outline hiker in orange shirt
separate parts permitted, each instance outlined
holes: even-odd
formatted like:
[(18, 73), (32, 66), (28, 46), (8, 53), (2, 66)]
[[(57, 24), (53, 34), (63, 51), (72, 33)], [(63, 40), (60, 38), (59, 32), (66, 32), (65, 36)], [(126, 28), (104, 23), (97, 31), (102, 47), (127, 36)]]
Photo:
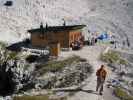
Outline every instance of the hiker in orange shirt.
[[(99, 91), (100, 96), (101, 95), (102, 95), (103, 90), (103, 86), (106, 78), (107, 72), (105, 69), (105, 66), (103, 65), (101, 65), (100, 69), (97, 70), (96, 74), (97, 78), (97, 82), (96, 91)], [(99, 89), (100, 89), (101, 90), (99, 90)]]

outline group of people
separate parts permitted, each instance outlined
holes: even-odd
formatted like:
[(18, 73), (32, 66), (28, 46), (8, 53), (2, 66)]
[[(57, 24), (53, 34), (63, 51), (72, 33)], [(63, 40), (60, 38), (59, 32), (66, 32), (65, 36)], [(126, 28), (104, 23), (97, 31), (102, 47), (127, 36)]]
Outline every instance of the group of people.
[(79, 50), (82, 46), (82, 45), (81, 41), (75, 41), (71, 43), (72, 50)]
[[(72, 50), (78, 50), (83, 46), (84, 42), (84, 38), (83, 37), (79, 39), (74, 41), (74, 42), (71, 43)], [(87, 43), (88, 45), (92, 45), (92, 46), (96, 44), (98, 41), (98, 37), (96, 36), (91, 36), (93, 37), (89, 37)]]
[(98, 38), (94, 37), (90, 38), (88, 38), (88, 45), (95, 45), (97, 42)]
[(84, 37), (80, 37), (79, 39), (74, 41), (74, 42), (71, 43), (71, 46), (72, 50), (78, 50), (83, 47), (84, 41)]

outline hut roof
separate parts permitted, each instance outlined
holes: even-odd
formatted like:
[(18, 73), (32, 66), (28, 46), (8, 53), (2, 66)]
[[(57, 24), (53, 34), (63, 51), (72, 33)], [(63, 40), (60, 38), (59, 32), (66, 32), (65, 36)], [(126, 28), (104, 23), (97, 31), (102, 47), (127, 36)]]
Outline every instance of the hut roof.
[(28, 30), (28, 32), (32, 34), (33, 33), (41, 33), (44, 32), (42, 33), (49, 32), (55, 32), (64, 31), (68, 30), (68, 31), (72, 30), (76, 30), (84, 28), (86, 25), (73, 25), (69, 26), (53, 26), (45, 27), (34, 29)]

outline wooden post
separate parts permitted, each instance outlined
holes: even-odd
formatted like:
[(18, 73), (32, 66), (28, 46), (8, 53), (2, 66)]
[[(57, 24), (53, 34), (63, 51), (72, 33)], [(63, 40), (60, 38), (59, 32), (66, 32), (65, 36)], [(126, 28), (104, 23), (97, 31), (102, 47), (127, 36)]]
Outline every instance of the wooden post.
[(49, 44), (50, 48), (50, 55), (53, 56), (57, 56), (55, 57), (59, 56), (60, 52), (60, 43), (56, 42), (55, 43), (51, 43)]

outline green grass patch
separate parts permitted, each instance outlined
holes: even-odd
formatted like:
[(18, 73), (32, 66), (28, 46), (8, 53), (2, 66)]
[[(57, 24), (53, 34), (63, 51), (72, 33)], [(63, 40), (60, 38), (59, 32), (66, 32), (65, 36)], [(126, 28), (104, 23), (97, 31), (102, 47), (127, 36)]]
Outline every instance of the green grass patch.
[(133, 96), (130, 95), (129, 96), (127, 92), (122, 89), (117, 87), (117, 89), (116, 87), (114, 91), (116, 96), (118, 97), (122, 100), (133, 100)]
[(82, 59), (78, 56), (72, 56), (74, 57), (70, 57), (64, 60), (58, 61), (49, 61), (45, 64), (41, 65), (38, 65), (37, 68), (39, 68), (40, 73), (43, 74), (47, 72), (54, 72), (62, 70), (63, 68), (70, 65), (75, 62), (76, 64), (76, 62), (80, 62), (81, 60)]
[(49, 99), (49, 96), (45, 95), (40, 95), (42, 96), (16, 96), (12, 99), (15, 100), (67, 100), (67, 97), (58, 97), (60, 98), (56, 97), (58, 98)]
[(19, 57), (18, 58), (18, 54), (19, 53), (15, 52), (12, 51), (8, 53), (9, 57), (8, 55), (8, 59), (18, 59)]
[(48, 97), (49, 96), (44, 96), (46, 95), (42, 96), (17, 96), (12, 99), (14, 100), (49, 100)]
[[(6, 61), (10, 60), (14, 60), (19, 59), (18, 53), (16, 52), (6, 50), (8, 49), (5, 49), (1, 50), (2, 52), (1, 56), (2, 55), (0, 58), (0, 62), (1, 64)], [(1, 58), (2, 58), (2, 59), (1, 60)]]
[(119, 54), (118, 53), (113, 51), (109, 51), (108, 53), (102, 54), (101, 55), (101, 60), (106, 62), (109, 63), (113, 63), (117, 62), (120, 58)]
[(127, 64), (127, 61), (122, 58), (118, 52), (112, 51), (111, 50), (107, 53), (103, 54), (101, 54), (100, 59), (105, 62), (110, 63), (115, 63), (125, 65)]

